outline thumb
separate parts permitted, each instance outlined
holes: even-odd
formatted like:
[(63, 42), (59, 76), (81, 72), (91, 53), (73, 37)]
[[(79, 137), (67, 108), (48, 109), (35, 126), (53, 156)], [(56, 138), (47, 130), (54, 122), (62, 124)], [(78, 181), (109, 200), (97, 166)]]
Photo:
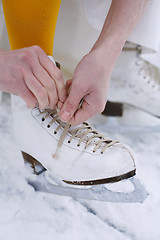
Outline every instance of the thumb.
[(77, 88), (73, 87), (73, 85), (72, 85), (69, 95), (64, 104), (59, 114), (60, 117), (62, 121), (66, 122), (70, 122), (68, 121), (70, 120), (77, 110), (81, 101), (84, 96), (84, 93)]

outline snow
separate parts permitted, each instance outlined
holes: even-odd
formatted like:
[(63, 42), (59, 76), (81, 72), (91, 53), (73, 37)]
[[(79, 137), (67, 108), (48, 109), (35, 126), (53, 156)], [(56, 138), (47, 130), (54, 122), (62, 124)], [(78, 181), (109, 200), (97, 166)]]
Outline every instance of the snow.
[[(47, 239), (66, 240), (70, 239), (83, 240), (95, 240), (99, 239), (103, 240), (127, 240), (131, 239), (136, 240), (158, 240), (160, 237), (160, 193), (159, 189), (160, 181), (160, 149), (159, 145), (160, 139), (160, 131), (149, 132), (141, 131), (127, 131), (118, 133), (114, 129), (107, 132), (107, 126), (116, 120), (110, 117), (109, 124), (107, 119), (101, 116), (97, 116), (92, 120), (95, 126), (105, 133), (110, 137), (117, 139), (131, 146), (137, 154), (137, 176), (145, 185), (150, 195), (146, 201), (142, 204), (105, 203), (101, 202), (82, 200), (75, 200), (71, 198), (58, 196), (37, 192), (27, 183), (26, 179), (31, 173), (24, 166), (21, 154), (17, 148), (14, 139), (12, 129), (12, 119), (10, 105), (10, 100), (8, 95), (3, 95), (3, 101), (0, 105), (0, 240), (42, 240)], [(160, 124), (160, 121), (144, 113), (141, 118), (145, 121), (144, 125)], [(125, 112), (130, 112), (129, 116), (134, 113), (134, 123), (136, 126), (136, 119), (139, 114), (138, 110), (129, 109)], [(120, 120), (121, 124), (126, 123), (125, 117)], [(128, 126), (131, 123), (127, 122)]]

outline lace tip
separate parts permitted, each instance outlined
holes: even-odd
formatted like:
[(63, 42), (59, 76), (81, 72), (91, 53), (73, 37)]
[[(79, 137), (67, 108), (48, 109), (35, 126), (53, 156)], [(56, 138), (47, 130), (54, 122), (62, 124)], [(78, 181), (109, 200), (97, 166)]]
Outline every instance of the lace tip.
[(58, 145), (54, 154), (52, 154), (52, 156), (53, 158), (58, 159), (58, 154), (57, 154), (59, 150), (59, 146)]
[(52, 154), (52, 158), (58, 159), (58, 157), (56, 153), (54, 154)]

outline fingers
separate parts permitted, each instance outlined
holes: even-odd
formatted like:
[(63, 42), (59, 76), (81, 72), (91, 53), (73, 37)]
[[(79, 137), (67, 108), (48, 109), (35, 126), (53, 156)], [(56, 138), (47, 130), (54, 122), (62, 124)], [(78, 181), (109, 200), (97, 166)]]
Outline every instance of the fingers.
[(37, 100), (41, 109), (49, 107), (51, 108), (55, 108), (59, 101), (59, 106), (61, 108), (67, 96), (65, 86), (63, 80), (62, 73), (48, 57), (42, 49), (38, 46), (34, 46), (26, 48), (10, 51), (5, 51), (1, 56), (1, 64), (0, 69), (4, 79), (3, 87), (4, 91), (13, 93), (17, 94), (23, 98), (26, 102), (29, 107), (34, 107)]
[(46, 108), (48, 107), (54, 109), (57, 105), (60, 100), (63, 104), (66, 99), (66, 95), (67, 97), (65, 86), (63, 80), (62, 73), (48, 57), (44, 51), (38, 46), (32, 46), (32, 47), (25, 49), (26, 53), (23, 58), (23, 63), (26, 67), (26, 71), (24, 71), (24, 77), (26, 84), (30, 91), (34, 94), (38, 101), (40, 106), (40, 108)]
[(68, 94), (70, 91), (70, 90), (72, 83), (72, 79), (70, 79), (66, 81), (66, 88)]
[(62, 107), (63, 105), (64, 104), (60, 101), (58, 101), (57, 107), (60, 111)]
[(28, 88), (33, 94), (37, 100), (38, 100), (40, 109), (44, 109), (48, 107), (49, 106), (49, 102), (48, 95), (46, 90), (36, 78), (32, 75), (30, 77), (26, 76), (25, 81), (25, 83)]
[(77, 110), (79, 106), (81, 100), (84, 96), (85, 95), (84, 91), (77, 86), (73, 85), (72, 86), (70, 92), (70, 93), (63, 106), (59, 114), (60, 117), (62, 121), (66, 122), (70, 122), (69, 121), (73, 116)]
[(48, 95), (49, 104), (48, 107), (52, 109), (54, 109), (55, 108), (58, 101), (57, 89), (55, 83), (51, 77), (49, 75), (41, 66), (37, 64), (37, 65), (34, 71), (34, 74), (38, 80), (45, 89)]
[(78, 125), (83, 122), (87, 120), (92, 117), (95, 113), (95, 111), (93, 105), (89, 104), (84, 100), (82, 105), (80, 109), (76, 111), (72, 118), (71, 118), (69, 122), (73, 125)]
[(39, 57), (39, 61), (41, 65), (47, 72), (51, 78), (55, 83), (57, 90), (58, 96), (60, 101), (63, 102), (66, 100), (67, 94), (63, 79), (62, 73), (56, 66), (48, 57), (44, 52), (40, 52), (42, 53), (38, 55)]
[(91, 92), (91, 93), (86, 95), (84, 98), (82, 105), (78, 110), (77, 108), (75, 112), (72, 116), (69, 121), (72, 125), (78, 125), (87, 120), (96, 114), (99, 113), (103, 112), (106, 102), (104, 97), (104, 99), (96, 92)]
[(85, 96), (84, 95), (84, 99), (80, 108), (78, 109), (77, 110), (73, 116), (69, 121), (72, 125), (77, 125), (87, 120), (91, 117), (96, 113), (97, 113), (97, 107), (95, 99), (96, 100), (94, 97), (94, 94), (91, 93), (89, 94)]
[[(28, 108), (35, 108), (37, 104), (37, 100), (35, 96), (33, 94), (27, 87), (27, 86), (24, 85), (23, 89), (20, 90), (22, 91), (18, 94), (26, 103)], [(24, 94), (21, 94), (22, 93)]]

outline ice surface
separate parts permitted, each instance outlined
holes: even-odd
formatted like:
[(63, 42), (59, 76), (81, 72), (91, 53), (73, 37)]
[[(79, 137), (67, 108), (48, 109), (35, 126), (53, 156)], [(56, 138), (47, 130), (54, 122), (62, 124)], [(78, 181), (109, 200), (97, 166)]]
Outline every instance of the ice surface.
[[(138, 156), (137, 165), (138, 172), (137, 177), (142, 180), (150, 194), (147, 200), (142, 204), (126, 204), (108, 203), (80, 200), (74, 200), (70, 198), (35, 192), (32, 187), (28, 185), (25, 179), (30, 173), (24, 167), (22, 158), (20, 152), (17, 148), (13, 137), (12, 128), (12, 120), (10, 108), (10, 102), (7, 96), (0, 106), (0, 240), (49, 240), (53, 239), (60, 240), (99, 240), (127, 240), (131, 239), (136, 240), (159, 240), (160, 236), (160, 193), (159, 189), (160, 179), (160, 132), (147, 133), (143, 132), (139, 133), (128, 133), (122, 134), (114, 132), (107, 135), (130, 145), (134, 149)], [(99, 120), (94, 124), (102, 131), (106, 132), (107, 126), (104, 121), (101, 125)]]

